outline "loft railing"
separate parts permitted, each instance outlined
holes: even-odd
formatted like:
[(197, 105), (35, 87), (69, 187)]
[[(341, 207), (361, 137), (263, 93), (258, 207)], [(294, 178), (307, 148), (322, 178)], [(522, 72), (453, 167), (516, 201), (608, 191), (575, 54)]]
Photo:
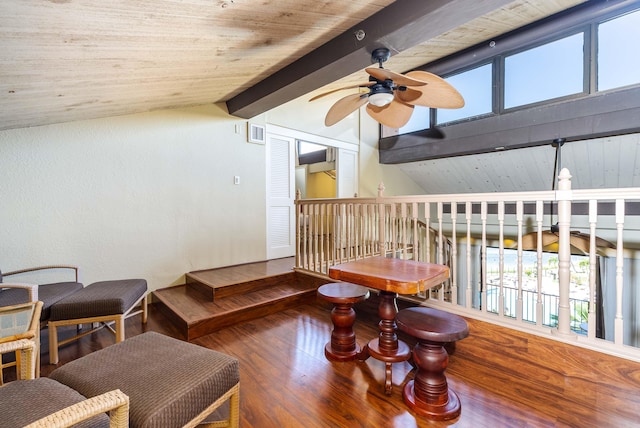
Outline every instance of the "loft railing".
[[(384, 197), (382, 184), (377, 198), (297, 199), (297, 234), (296, 269), (325, 277), (332, 265), (379, 255), (444, 264), (450, 266), (451, 276), (445, 283), (416, 296), (404, 296), (452, 312), (613, 354), (640, 361), (640, 214), (640, 188), (572, 190), (569, 171), (565, 168), (560, 173), (557, 191)], [(556, 235), (557, 244), (547, 242)]]

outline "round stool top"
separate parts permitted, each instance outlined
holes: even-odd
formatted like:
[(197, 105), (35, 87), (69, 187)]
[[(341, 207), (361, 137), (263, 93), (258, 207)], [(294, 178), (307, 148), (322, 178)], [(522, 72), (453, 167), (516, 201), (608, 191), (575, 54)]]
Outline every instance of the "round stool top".
[(460, 316), (436, 309), (423, 307), (413, 307), (400, 310), (396, 317), (397, 327), (402, 331), (418, 339), (439, 343), (445, 343), (454, 342), (468, 336), (469, 332), (468, 326), (465, 320)]
[(367, 299), (369, 296), (369, 291), (366, 287), (346, 282), (340, 282), (338, 283), (330, 283), (320, 286), (317, 291), (318, 295), (327, 300), (334, 303), (353, 303)]

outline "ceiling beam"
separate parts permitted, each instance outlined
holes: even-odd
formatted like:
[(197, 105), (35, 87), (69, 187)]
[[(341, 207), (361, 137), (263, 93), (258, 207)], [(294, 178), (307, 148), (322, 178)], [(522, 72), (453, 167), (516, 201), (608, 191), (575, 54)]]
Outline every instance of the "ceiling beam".
[(379, 139), (379, 159), (381, 164), (399, 164), (457, 156), (469, 155), (538, 146), (550, 144), (554, 139), (563, 138), (568, 142), (640, 132), (640, 124), (637, 119), (640, 115), (640, 87), (598, 93), (575, 99), (523, 109), (507, 113), (441, 127), (445, 136), (442, 140), (431, 137), (432, 131), (428, 130)]
[[(475, 0), (398, 0), (335, 38), (241, 93), (226, 102), (230, 114), (247, 119), (251, 118), (360, 70), (371, 65), (371, 53), (375, 48), (384, 47), (390, 49), (392, 56), (510, 3), (513, 0), (488, 0), (479, 2)], [(357, 40), (356, 35), (361, 30), (365, 35), (362, 40)]]

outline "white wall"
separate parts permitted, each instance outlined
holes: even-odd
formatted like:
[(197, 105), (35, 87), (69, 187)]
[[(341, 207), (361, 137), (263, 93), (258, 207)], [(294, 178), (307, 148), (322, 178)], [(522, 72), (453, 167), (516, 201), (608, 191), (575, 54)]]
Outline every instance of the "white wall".
[[(265, 146), (246, 142), (246, 120), (230, 117), (222, 105), (209, 105), (194, 108), (170, 110), (38, 127), (0, 131), (0, 269), (4, 271), (46, 264), (73, 264), (81, 266), (81, 280), (86, 284), (102, 280), (135, 277), (147, 278), (151, 290), (182, 283), (186, 272), (266, 259), (265, 180)], [(324, 109), (319, 113), (304, 100), (304, 104), (294, 103), (255, 118), (251, 122), (308, 127), (318, 134), (357, 143), (361, 132), (358, 112), (335, 128), (324, 128)], [(394, 167), (377, 165), (377, 124), (369, 119), (365, 124), (360, 162), (361, 174), (361, 196), (374, 196), (379, 181), (385, 181), (388, 195), (414, 193), (400, 191), (402, 185), (415, 186), (403, 173), (393, 178)], [(232, 183), (235, 174), (241, 177), (239, 186)]]
[[(246, 143), (245, 121), (232, 119), (220, 106), (211, 105), (184, 110), (172, 110), (0, 132), (0, 199), (2, 207), (0, 214), (0, 268), (6, 271), (31, 266), (56, 263), (77, 264), (82, 268), (82, 279), (85, 284), (100, 280), (134, 277), (146, 277), (152, 290), (183, 281), (183, 274), (189, 271), (265, 259), (265, 222), (256, 220), (265, 217), (264, 146)], [(233, 185), (233, 175), (241, 176), (241, 185)], [(235, 124), (240, 126), (240, 134), (235, 133)]]
[(360, 163), (359, 196), (364, 197), (368, 197), (377, 196), (379, 183), (383, 183), (384, 187), (384, 196), (390, 196), (413, 195), (424, 194), (424, 190), (396, 165), (383, 165), (379, 163), (378, 145), (379, 137), (379, 125), (367, 114), (361, 108), (361, 126)]

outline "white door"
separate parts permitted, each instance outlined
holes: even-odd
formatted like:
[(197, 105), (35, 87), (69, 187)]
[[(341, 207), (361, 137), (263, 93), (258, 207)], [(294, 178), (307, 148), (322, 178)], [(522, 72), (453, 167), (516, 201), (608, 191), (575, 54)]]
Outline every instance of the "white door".
[(294, 160), (295, 138), (267, 134), (266, 144), (267, 154), (267, 187), (266, 191), (267, 197), (267, 259), (272, 259), (295, 256), (295, 191)]

